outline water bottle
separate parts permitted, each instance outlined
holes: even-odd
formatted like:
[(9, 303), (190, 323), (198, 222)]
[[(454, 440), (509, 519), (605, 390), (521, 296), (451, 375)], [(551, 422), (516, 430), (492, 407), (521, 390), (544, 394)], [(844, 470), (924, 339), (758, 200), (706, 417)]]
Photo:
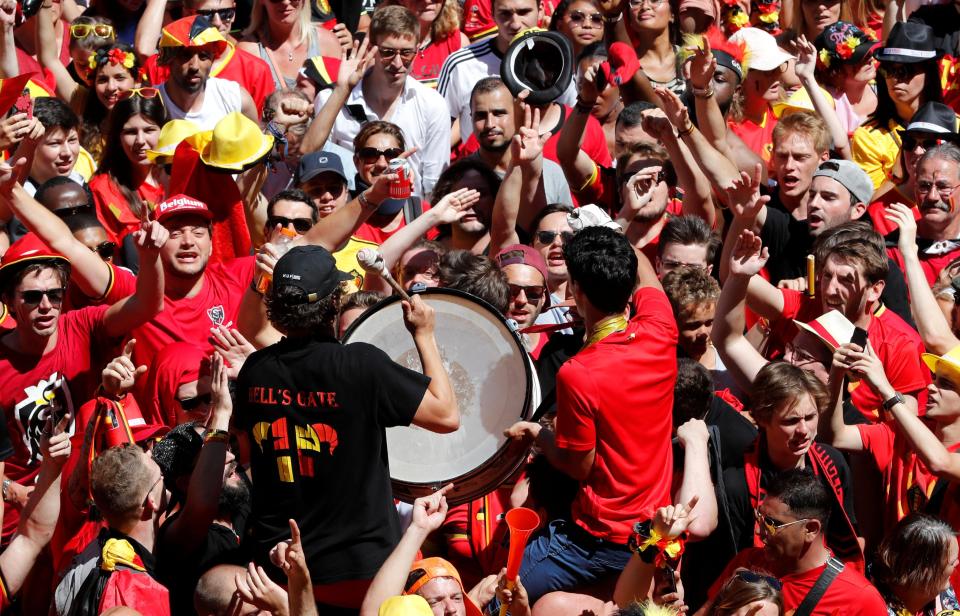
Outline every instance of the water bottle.
[[(292, 240), (299, 236), (296, 232), (286, 227), (280, 228), (280, 234), (273, 244), (278, 254), (277, 259), (281, 258), (285, 254), (290, 250)], [(269, 290), (272, 280), (272, 275), (265, 273), (260, 275), (257, 284), (257, 290), (260, 294), (264, 294)]]

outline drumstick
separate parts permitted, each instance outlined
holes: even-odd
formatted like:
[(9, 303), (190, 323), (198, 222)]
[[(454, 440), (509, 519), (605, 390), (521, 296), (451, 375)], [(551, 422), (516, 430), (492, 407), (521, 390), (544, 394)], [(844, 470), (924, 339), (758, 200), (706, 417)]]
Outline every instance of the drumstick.
[(357, 260), (366, 273), (374, 273), (382, 277), (401, 298), (406, 301), (411, 301), (410, 297), (400, 284), (396, 281), (385, 266), (383, 256), (376, 250), (369, 248), (363, 248), (357, 252)]

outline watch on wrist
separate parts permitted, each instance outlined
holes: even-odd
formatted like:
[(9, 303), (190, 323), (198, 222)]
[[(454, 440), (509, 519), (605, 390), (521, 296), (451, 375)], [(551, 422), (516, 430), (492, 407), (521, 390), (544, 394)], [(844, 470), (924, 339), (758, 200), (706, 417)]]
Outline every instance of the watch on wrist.
[(374, 209), (378, 208), (380, 204), (374, 204), (367, 198), (366, 191), (362, 191), (358, 193), (358, 199), (361, 205), (365, 209)]
[(10, 498), (9, 497), (9, 488), (12, 482), (10, 479), (5, 478), (2, 482), (2, 498), (4, 502), (9, 502)]
[(891, 411), (895, 405), (904, 403), (904, 399), (903, 395), (899, 392), (894, 392), (893, 396), (886, 400), (882, 403), (882, 407), (884, 411)]

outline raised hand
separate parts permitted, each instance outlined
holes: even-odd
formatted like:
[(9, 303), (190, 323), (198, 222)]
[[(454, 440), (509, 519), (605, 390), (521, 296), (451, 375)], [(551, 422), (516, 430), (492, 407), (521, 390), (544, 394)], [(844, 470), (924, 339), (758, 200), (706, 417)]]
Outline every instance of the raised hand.
[(21, 157), (15, 161), (12, 165), (8, 162), (0, 163), (0, 196), (7, 198), (11, 197), (13, 189), (26, 170), (27, 158)]
[(135, 366), (132, 360), (132, 356), (136, 343), (136, 339), (131, 339), (126, 344), (121, 355), (109, 362), (102, 372), (102, 387), (105, 392), (116, 398), (122, 397), (133, 387), (137, 378), (147, 372), (147, 366)]
[(224, 358), (219, 352), (215, 352), (212, 357), (211, 396), (211, 413), (215, 415), (222, 414), (229, 416), (232, 412), (233, 408), (231, 395), (229, 390), (228, 375), (228, 368), (226, 368)]
[(261, 567), (250, 563), (246, 572), (237, 574), (235, 579), (237, 590), (244, 601), (251, 604), (276, 616), (288, 614), (288, 597), (286, 591), (270, 579)]
[(762, 246), (761, 238), (751, 231), (745, 230), (738, 237), (730, 258), (730, 275), (736, 275), (749, 276), (756, 275), (765, 265), (769, 257), (768, 249)]
[(762, 164), (757, 163), (752, 176), (742, 171), (740, 179), (733, 182), (731, 186), (723, 188), (727, 203), (734, 216), (751, 221), (756, 219), (762, 209), (770, 199), (770, 196), (760, 196), (760, 187), (762, 179)]
[(301, 582), (309, 581), (310, 576), (302, 543), (300, 530), (295, 520), (290, 519), (289, 524), (291, 535), (291, 539), (279, 542), (270, 552), (270, 558), (272, 563), (283, 570), (289, 579)]
[(835, 351), (833, 359), (834, 367), (843, 368), (856, 377), (866, 382), (872, 390), (882, 396), (886, 396), (886, 392), (893, 390), (886, 375), (883, 364), (868, 341), (866, 349), (862, 349), (857, 345), (850, 343), (843, 344)]
[(709, 439), (709, 433), (707, 425), (703, 420), (697, 419), (691, 419), (677, 428), (677, 436), (681, 445), (685, 448), (690, 444), (696, 442), (707, 443)]
[(237, 329), (229, 329), (219, 324), (218, 326), (211, 328), (211, 335), (209, 339), (217, 353), (227, 361), (226, 371), (229, 378), (235, 379), (245, 361), (256, 349)]
[(413, 504), (412, 525), (428, 534), (440, 528), (445, 520), (448, 509), (446, 494), (452, 490), (454, 486), (451, 482), (439, 490), (427, 496), (416, 499)]
[(40, 441), (40, 447), (43, 461), (61, 467), (67, 462), (71, 453), (71, 440), (68, 431), (72, 418), (68, 411), (54, 426), (52, 417), (48, 419)]
[(642, 115), (641, 124), (643, 131), (654, 137), (662, 143), (669, 140), (671, 141), (677, 138), (673, 125), (661, 109), (657, 108), (646, 112)]
[(693, 53), (689, 64), (690, 70), (690, 83), (695, 89), (702, 90), (709, 88), (712, 82), (717, 66), (717, 62), (712, 52), (709, 41), (705, 35), (703, 38), (703, 47), (690, 47), (687, 49)]
[(699, 499), (699, 496), (695, 496), (686, 504), (671, 505), (658, 509), (653, 519), (652, 528), (654, 530), (663, 537), (678, 537), (683, 533), (696, 518), (691, 514)]
[(650, 202), (659, 183), (659, 175), (662, 170), (662, 166), (652, 166), (641, 169), (631, 176), (623, 187), (621, 195), (623, 204), (618, 216), (631, 222)]
[(655, 92), (661, 102), (661, 108), (673, 126), (679, 130), (685, 130), (691, 122), (687, 108), (675, 93), (668, 89), (663, 87), (657, 86)]
[(435, 312), (434, 308), (430, 306), (418, 295), (412, 295), (410, 302), (402, 301), (404, 323), (409, 332), (414, 336), (423, 335), (433, 335), (435, 323)]
[(497, 578), (496, 595), (501, 605), (508, 605), (510, 616), (525, 616), (530, 614), (529, 597), (518, 576), (512, 588), (508, 587), (506, 577), (506, 568), (503, 568)]
[(169, 231), (157, 221), (143, 221), (140, 228), (134, 232), (133, 236), (142, 261), (146, 261), (150, 258), (157, 258), (161, 249), (169, 238)]
[(597, 76), (600, 71), (599, 62), (587, 68), (578, 81), (578, 99), (585, 104), (594, 104), (599, 97), (602, 91), (597, 85)]
[(480, 193), (474, 189), (462, 188), (447, 194), (436, 204), (429, 210), (436, 218), (438, 224), (450, 224), (458, 221), (463, 217), (464, 213), (472, 207), (475, 203), (479, 201)]
[(333, 33), (336, 37), (343, 51), (344, 50), (349, 50), (353, 48), (354, 40), (350, 32), (345, 24), (341, 22), (335, 25), (332, 30)]
[(795, 72), (800, 80), (805, 80), (814, 81), (817, 57), (817, 50), (813, 43), (809, 42), (803, 34), (795, 42), (795, 47), (797, 58), (795, 65)]
[[(390, 197), (390, 183), (399, 179), (398, 173), (389, 173), (385, 172), (375, 178), (371, 187), (368, 196), (371, 202), (379, 204)], [(408, 158), (417, 151), (416, 146), (400, 154), (398, 158)], [(411, 173), (410, 181), (415, 182), (414, 176)]]
[(527, 103), (522, 103), (524, 118), (523, 123), (518, 129), (511, 142), (511, 150), (512, 160), (519, 166), (528, 165), (541, 158), (545, 143), (549, 139), (549, 135), (541, 136), (540, 131), (540, 110), (531, 108)]
[(352, 89), (360, 82), (365, 72), (372, 64), (377, 47), (368, 45), (370, 37), (365, 37), (361, 44), (354, 40), (351, 46), (341, 48), (340, 66), (337, 78), (337, 86)]
[(912, 208), (901, 203), (895, 203), (887, 206), (884, 217), (889, 221), (897, 225), (899, 230), (898, 243), (898, 247), (903, 255), (909, 253), (914, 254), (918, 251), (916, 241), (917, 227)]

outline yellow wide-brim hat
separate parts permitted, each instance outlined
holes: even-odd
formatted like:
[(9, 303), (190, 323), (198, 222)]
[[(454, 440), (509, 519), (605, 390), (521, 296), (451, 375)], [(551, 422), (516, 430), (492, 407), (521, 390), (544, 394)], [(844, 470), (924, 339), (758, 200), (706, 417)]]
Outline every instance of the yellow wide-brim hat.
[(155, 149), (148, 150), (146, 154), (149, 160), (157, 164), (163, 164), (172, 159), (179, 144), (186, 139), (202, 131), (196, 123), (186, 119), (174, 119), (165, 123), (161, 129)]
[(941, 357), (931, 353), (923, 353), (921, 357), (923, 361), (934, 374), (941, 373), (955, 383), (960, 384), (960, 346), (956, 346)]
[(213, 129), (210, 140), (201, 151), (200, 159), (207, 166), (226, 170), (239, 171), (258, 162), (272, 150), (274, 143), (273, 136), (264, 134), (255, 122), (239, 112), (232, 112), (219, 121)]

